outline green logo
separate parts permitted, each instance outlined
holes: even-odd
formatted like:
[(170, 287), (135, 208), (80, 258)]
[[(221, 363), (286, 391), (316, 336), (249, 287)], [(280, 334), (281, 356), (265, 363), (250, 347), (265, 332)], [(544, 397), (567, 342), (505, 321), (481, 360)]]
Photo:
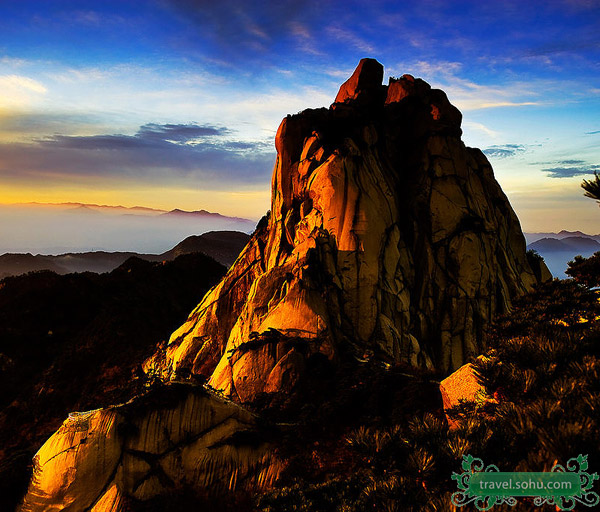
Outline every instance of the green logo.
[(590, 507), (597, 505), (600, 501), (599, 495), (591, 491), (594, 481), (599, 478), (597, 473), (590, 474), (586, 472), (588, 467), (587, 455), (580, 455), (576, 458), (569, 459), (565, 467), (559, 464), (555, 465), (550, 472), (501, 472), (496, 465), (485, 466), (482, 460), (471, 455), (464, 455), (462, 464), (463, 474), (453, 473), (451, 478), (457, 481), (459, 491), (453, 493), (451, 500), (454, 505), (459, 507), (473, 503), (479, 511), (488, 510), (494, 506), (503, 504), (512, 506), (516, 505), (518, 497), (533, 497), (535, 506), (554, 505), (561, 510), (573, 510), (577, 503)]

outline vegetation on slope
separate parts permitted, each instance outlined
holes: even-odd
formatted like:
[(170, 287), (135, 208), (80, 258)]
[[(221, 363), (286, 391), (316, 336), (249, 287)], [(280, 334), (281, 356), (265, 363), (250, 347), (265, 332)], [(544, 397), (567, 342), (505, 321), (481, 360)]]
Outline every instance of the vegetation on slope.
[[(384, 388), (372, 389), (376, 394), (371, 400), (382, 402), (382, 411), (400, 409), (402, 414), (369, 415), (362, 400), (337, 403), (333, 414), (328, 414), (331, 404), (352, 390), (334, 390), (321, 408), (313, 408), (310, 419), (305, 417), (296, 429), (293, 462), (281, 486), (258, 498), (255, 505), (260, 512), (315, 511), (435, 511), (456, 510), (449, 499), (457, 487), (451, 476), (452, 472), (460, 473), (462, 456), (468, 453), (506, 471), (548, 471), (557, 462), (564, 464), (572, 457), (588, 453), (591, 472), (600, 470), (600, 331), (598, 294), (589, 289), (590, 274), (600, 277), (599, 254), (593, 261), (578, 260), (570, 266), (575, 280), (549, 282), (518, 302), (511, 315), (498, 321), (489, 339), (489, 349), (484, 357), (474, 362), (479, 378), (491, 400), (480, 403), (464, 403), (452, 410), (451, 415), (459, 423), (457, 428), (449, 430), (439, 404), (432, 406), (435, 390), (425, 386), (427, 375), (413, 376), (413, 389), (398, 387), (394, 395)], [(397, 370), (373, 370), (372, 379), (385, 380)], [(329, 425), (336, 425), (323, 437), (310, 425)], [(361, 378), (355, 380), (354, 386), (365, 389), (373, 385)], [(521, 501), (519, 510), (537, 510), (531, 502)], [(414, 393), (412, 404), (402, 400), (403, 393)], [(412, 413), (413, 417), (403, 422), (399, 419)]]

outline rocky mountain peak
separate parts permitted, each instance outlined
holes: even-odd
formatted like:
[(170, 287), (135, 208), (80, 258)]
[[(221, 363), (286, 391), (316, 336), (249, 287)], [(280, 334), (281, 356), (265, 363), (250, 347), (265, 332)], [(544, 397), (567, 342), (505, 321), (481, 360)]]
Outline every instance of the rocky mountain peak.
[(207, 379), (210, 385), (239, 401), (251, 400), (260, 393), (292, 389), (305, 375), (315, 356), (333, 363), (347, 357), (372, 358), (450, 371), (483, 349), (485, 328), (496, 315), (510, 310), (512, 300), (530, 289), (537, 280), (525, 256), (525, 243), (517, 217), (493, 175), (492, 167), (480, 150), (465, 147), (461, 139), (461, 115), (441, 90), (433, 89), (424, 81), (407, 74), (382, 86), (383, 66), (374, 59), (362, 59), (353, 74), (341, 87), (332, 107), (304, 111), (283, 120), (276, 135), (277, 159), (273, 173), (271, 210), (223, 281), (208, 294), (181, 328), (172, 335), (168, 347), (146, 362), (146, 368), (168, 380), (195, 373)]
[(335, 103), (342, 103), (351, 100), (355, 100), (361, 95), (367, 95), (376, 93), (381, 91), (384, 71), (383, 66), (376, 60), (371, 58), (362, 58), (352, 76), (341, 86), (335, 99)]

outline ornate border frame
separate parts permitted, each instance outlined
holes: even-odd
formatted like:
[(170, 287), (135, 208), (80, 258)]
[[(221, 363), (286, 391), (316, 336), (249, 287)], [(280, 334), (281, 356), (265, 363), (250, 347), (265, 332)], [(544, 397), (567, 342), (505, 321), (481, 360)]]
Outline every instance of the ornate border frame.
[[(578, 474), (581, 486), (581, 492), (573, 496), (534, 496), (534, 502), (535, 506), (554, 505), (561, 511), (572, 511), (577, 503), (590, 507), (600, 504), (600, 496), (591, 490), (595, 479), (600, 479), (597, 473), (590, 474), (586, 472), (588, 468), (587, 455), (580, 455), (578, 457), (569, 459), (565, 467), (557, 463), (550, 472), (573, 472)], [(453, 472), (451, 478), (456, 481), (459, 491), (452, 494), (451, 499), (454, 506), (461, 507), (473, 503), (479, 511), (485, 511), (490, 509), (495, 505), (505, 504), (511, 506), (516, 505), (517, 499), (513, 496), (478, 496), (469, 492), (469, 481), (473, 473), (480, 472), (499, 472), (498, 466), (492, 465), (485, 466), (482, 460), (471, 455), (463, 455), (462, 468), (464, 473)]]

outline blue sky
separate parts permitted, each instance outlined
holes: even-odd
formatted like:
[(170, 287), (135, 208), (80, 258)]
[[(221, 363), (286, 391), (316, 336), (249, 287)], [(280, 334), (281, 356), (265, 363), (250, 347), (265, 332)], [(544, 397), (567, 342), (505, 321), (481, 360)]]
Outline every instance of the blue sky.
[(411, 73), (446, 91), (450, 99), (463, 113), (464, 141), (485, 150), (526, 231), (574, 229), (600, 233), (600, 209), (579, 189), (581, 180), (600, 168), (600, 2), (580, 0), (546, 1), (439, 1), (401, 2), (305, 1), (251, 2), (241, 1), (149, 0), (145, 1), (28, 1), (0, 3), (0, 202), (43, 201), (73, 201), (208, 210), (254, 218), (260, 217), (269, 206), (271, 172), (274, 161), (273, 139), (281, 118), (306, 108), (328, 106), (361, 57), (375, 57), (386, 67), (386, 77)]

